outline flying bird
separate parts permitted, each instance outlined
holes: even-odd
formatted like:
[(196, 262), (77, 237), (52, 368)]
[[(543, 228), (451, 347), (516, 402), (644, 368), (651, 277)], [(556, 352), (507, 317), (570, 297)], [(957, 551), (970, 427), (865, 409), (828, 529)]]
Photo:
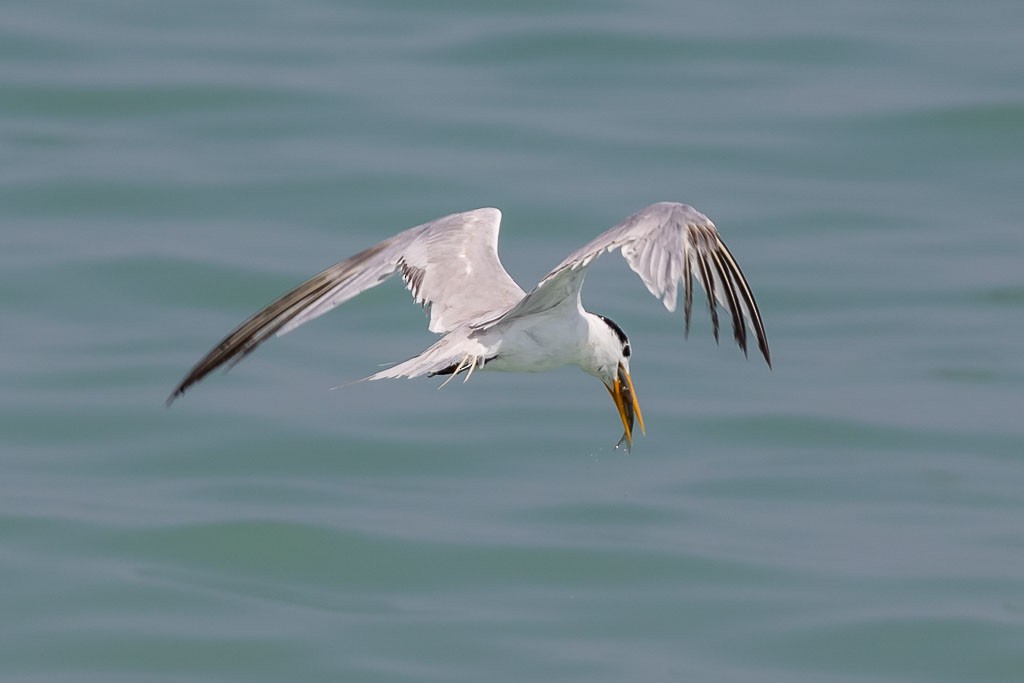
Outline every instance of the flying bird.
[(601, 380), (614, 402), (625, 432), (616, 447), (632, 445), (634, 418), (645, 433), (645, 426), (629, 370), (632, 346), (623, 330), (609, 318), (586, 311), (579, 296), (588, 268), (599, 255), (618, 250), (648, 289), (670, 312), (676, 310), (678, 287), (681, 281), (686, 335), (690, 328), (694, 278), (705, 290), (716, 342), (719, 334), (718, 306), (730, 314), (734, 339), (746, 355), (749, 329), (770, 368), (770, 353), (761, 316), (750, 286), (711, 220), (687, 204), (664, 202), (645, 207), (566, 257), (527, 294), (503, 268), (496, 249), (502, 212), (492, 207), (451, 214), (407, 229), (315, 275), (247, 319), (196, 364), (167, 398), (168, 405), (218, 367), (235, 365), (269, 337), (283, 335), (399, 273), (416, 302), (430, 309), (428, 330), (444, 336), (422, 353), (360, 380), (448, 376), (443, 385), (461, 373), (467, 382), (475, 371), (541, 372), (572, 363)]

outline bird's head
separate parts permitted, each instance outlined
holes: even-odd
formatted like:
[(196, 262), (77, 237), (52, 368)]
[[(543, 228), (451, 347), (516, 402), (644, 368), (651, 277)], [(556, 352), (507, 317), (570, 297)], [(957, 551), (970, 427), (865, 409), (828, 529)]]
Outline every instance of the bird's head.
[(639, 422), (641, 432), (645, 433), (644, 422), (629, 371), (631, 351), (630, 342), (621, 328), (613, 321), (603, 316), (593, 315), (591, 326), (589, 357), (583, 369), (599, 378), (603, 383), (614, 401), (625, 431), (616, 448), (625, 444), (627, 452), (631, 450), (634, 418)]

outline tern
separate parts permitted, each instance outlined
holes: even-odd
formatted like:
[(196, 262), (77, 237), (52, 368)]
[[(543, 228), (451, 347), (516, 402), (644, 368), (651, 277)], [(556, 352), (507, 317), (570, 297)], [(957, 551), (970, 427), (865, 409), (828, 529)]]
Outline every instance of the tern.
[(321, 272), (246, 319), (193, 367), (167, 398), (168, 405), (215, 369), (236, 364), (271, 336), (281, 336), (399, 273), (416, 302), (429, 309), (429, 331), (444, 335), (424, 352), (360, 380), (448, 376), (441, 387), (462, 373), (468, 382), (474, 371), (541, 372), (572, 363), (601, 380), (613, 400), (625, 432), (616, 446), (631, 450), (635, 418), (644, 434), (646, 429), (630, 373), (631, 345), (624, 331), (609, 318), (586, 311), (581, 304), (581, 289), (589, 266), (602, 254), (618, 250), (649, 291), (671, 312), (676, 309), (678, 286), (682, 282), (685, 331), (689, 335), (695, 278), (705, 290), (716, 342), (719, 335), (718, 305), (730, 314), (734, 339), (746, 356), (748, 328), (755, 335), (759, 350), (770, 368), (771, 359), (763, 322), (750, 286), (712, 221), (689, 205), (662, 201), (640, 210), (569, 255), (527, 293), (506, 272), (496, 252), (502, 212), (494, 208), (483, 208), (449, 215), (405, 230)]

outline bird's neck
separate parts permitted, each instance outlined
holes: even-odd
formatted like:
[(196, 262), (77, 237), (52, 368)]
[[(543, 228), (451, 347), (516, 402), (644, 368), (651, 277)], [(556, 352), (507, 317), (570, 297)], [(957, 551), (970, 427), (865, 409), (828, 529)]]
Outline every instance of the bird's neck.
[(612, 331), (600, 316), (581, 309), (583, 318), (587, 326), (586, 338), (580, 354), (579, 366), (586, 372), (600, 378), (604, 378), (617, 367), (618, 357), (617, 341)]

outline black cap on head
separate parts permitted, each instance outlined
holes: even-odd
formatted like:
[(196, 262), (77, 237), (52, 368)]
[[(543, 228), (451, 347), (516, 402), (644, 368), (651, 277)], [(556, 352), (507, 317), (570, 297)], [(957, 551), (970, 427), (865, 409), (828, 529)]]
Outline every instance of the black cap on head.
[(620, 326), (611, 319), (601, 315), (598, 315), (613, 331), (623, 345), (623, 352), (624, 356), (629, 357), (630, 353), (630, 346), (628, 338)]

